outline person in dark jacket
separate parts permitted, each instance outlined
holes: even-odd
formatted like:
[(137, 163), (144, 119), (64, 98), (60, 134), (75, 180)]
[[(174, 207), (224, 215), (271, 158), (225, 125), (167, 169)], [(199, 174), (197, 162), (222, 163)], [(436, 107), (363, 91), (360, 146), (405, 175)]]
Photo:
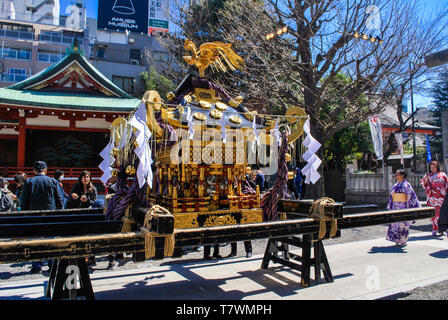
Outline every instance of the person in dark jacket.
[(255, 184), (259, 186), (260, 192), (263, 192), (265, 189), (265, 177), (261, 170), (258, 167), (256, 171), (256, 175)]
[[(34, 164), (34, 172), (35, 176), (27, 180), (23, 188), (23, 191), (21, 199), (22, 210), (49, 210), (62, 209), (63, 200), (58, 188), (56, 180), (50, 177), (46, 176), (47, 170), (47, 166), (45, 162), (41, 161), (36, 161)], [(42, 265), (42, 261), (32, 262), (31, 273), (37, 273), (41, 272)]]
[(444, 200), (440, 209), (440, 211), (438, 223), (438, 229), (441, 235), (443, 235), (444, 232), (447, 233), (447, 238), (448, 236), (448, 199), (447, 195), (444, 199)]
[(59, 190), (62, 196), (63, 202), (63, 208), (65, 208), (67, 202), (70, 197), (69, 196), (65, 191), (63, 187), (63, 183), (62, 182), (64, 178), (64, 171), (57, 169), (54, 174), (54, 179), (57, 181)]
[(49, 210), (62, 209), (62, 197), (59, 191), (56, 181), (52, 178), (46, 176), (47, 170), (47, 166), (45, 162), (41, 161), (36, 161), (34, 165), (34, 170), (35, 176), (27, 180), (23, 188), (22, 199), (22, 210)]
[(299, 200), (303, 199), (302, 198), (302, 175), (301, 171), (299, 167), (295, 167), (294, 170), (295, 175), (294, 178), (294, 190), (295, 198)]
[(97, 198), (97, 192), (96, 188), (91, 181), (91, 176), (90, 172), (86, 170), (81, 173), (78, 179), (78, 181), (73, 187), (71, 192), (69, 201), (67, 203), (67, 208), (89, 208), (93, 206)]

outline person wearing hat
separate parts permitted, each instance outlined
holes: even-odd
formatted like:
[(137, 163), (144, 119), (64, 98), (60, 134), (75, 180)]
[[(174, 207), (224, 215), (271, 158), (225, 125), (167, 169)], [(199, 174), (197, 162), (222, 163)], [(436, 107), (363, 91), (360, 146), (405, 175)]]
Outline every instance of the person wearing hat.
[[(45, 162), (41, 161), (36, 161), (33, 168), (35, 176), (28, 179), (23, 188), (22, 197), (22, 210), (48, 210), (63, 209), (63, 199), (58, 187), (58, 184), (56, 180), (46, 175), (47, 171), (47, 166)], [(42, 261), (32, 262), (31, 273), (37, 273), (41, 272), (42, 265)]]
[(34, 172), (35, 176), (27, 180), (27, 182), (23, 188), (22, 199), (22, 210), (48, 210), (63, 209), (63, 198), (59, 191), (58, 184), (56, 180), (46, 175), (47, 171), (47, 166), (45, 162), (41, 161), (36, 161), (34, 164)]

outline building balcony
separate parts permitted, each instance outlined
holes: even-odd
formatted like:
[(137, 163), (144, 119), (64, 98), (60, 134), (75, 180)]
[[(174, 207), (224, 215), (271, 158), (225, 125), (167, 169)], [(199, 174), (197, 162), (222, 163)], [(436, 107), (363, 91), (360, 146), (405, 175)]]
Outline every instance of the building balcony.
[(0, 57), (11, 59), (22, 60), (31, 61), (31, 58), (32, 54), (31, 50), (26, 50), (11, 48), (0, 48)]
[(4, 30), (0, 30), (0, 38), (5, 38), (19, 40), (24, 40), (33, 41), (34, 39), (33, 33), (31, 32), (24, 31)]
[(38, 61), (43, 62), (47, 62), (52, 63), (59, 62), (64, 56), (64, 55), (56, 53), (44, 52), (38, 52)]
[[(70, 45), (74, 43), (75, 37), (64, 36), (60, 35), (52, 35), (40, 34), (39, 36), (39, 40), (45, 42), (53, 43)], [(81, 38), (76, 38), (78, 39), (78, 43), (81, 47), (83, 44), (83, 39)]]

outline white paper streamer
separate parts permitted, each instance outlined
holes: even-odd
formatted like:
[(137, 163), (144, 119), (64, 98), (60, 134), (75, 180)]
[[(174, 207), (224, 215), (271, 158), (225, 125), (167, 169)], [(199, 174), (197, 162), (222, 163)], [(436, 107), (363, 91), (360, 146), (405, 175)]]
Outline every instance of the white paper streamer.
[(112, 170), (111, 165), (112, 167), (113, 163), (111, 159), (111, 150), (113, 150), (113, 145), (110, 141), (107, 146), (100, 152), (100, 155), (103, 160), (100, 164), (99, 167), (103, 172), (103, 174), (100, 179), (103, 183), (104, 185), (112, 176)]
[(304, 131), (307, 135), (303, 142), (303, 146), (307, 147), (307, 151), (302, 155), (303, 159), (308, 163), (302, 170), (303, 175), (304, 173), (305, 179), (305, 183), (307, 184), (311, 183), (315, 184), (321, 176), (317, 170), (322, 162), (315, 154), (319, 149), (321, 145), (318, 141), (313, 138), (310, 131), (310, 122), (308, 118), (304, 125)]
[(152, 186), (153, 174), (151, 168), (152, 162), (151, 151), (149, 141), (152, 135), (146, 123), (147, 116), (146, 111), (146, 107), (144, 103), (142, 103), (135, 113), (130, 122), (130, 125), (137, 129), (136, 136), (136, 141), (138, 145), (134, 151), (137, 156), (140, 160), (136, 173), (140, 189), (147, 182), (149, 186)]

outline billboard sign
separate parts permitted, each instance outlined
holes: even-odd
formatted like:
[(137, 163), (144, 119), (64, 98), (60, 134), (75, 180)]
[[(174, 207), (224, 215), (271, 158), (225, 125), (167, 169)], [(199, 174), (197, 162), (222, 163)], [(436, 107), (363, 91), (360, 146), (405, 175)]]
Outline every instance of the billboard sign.
[(169, 31), (168, 24), (168, 17), (167, 19), (168, 11), (168, 0), (149, 0), (149, 11), (148, 30), (148, 34), (152, 35), (151, 34), (156, 31), (167, 32)]
[(147, 0), (99, 0), (98, 11), (98, 22), (97, 26), (99, 30), (103, 29), (125, 31), (140, 33), (148, 33), (148, 14), (149, 10), (148, 6), (149, 4)]

